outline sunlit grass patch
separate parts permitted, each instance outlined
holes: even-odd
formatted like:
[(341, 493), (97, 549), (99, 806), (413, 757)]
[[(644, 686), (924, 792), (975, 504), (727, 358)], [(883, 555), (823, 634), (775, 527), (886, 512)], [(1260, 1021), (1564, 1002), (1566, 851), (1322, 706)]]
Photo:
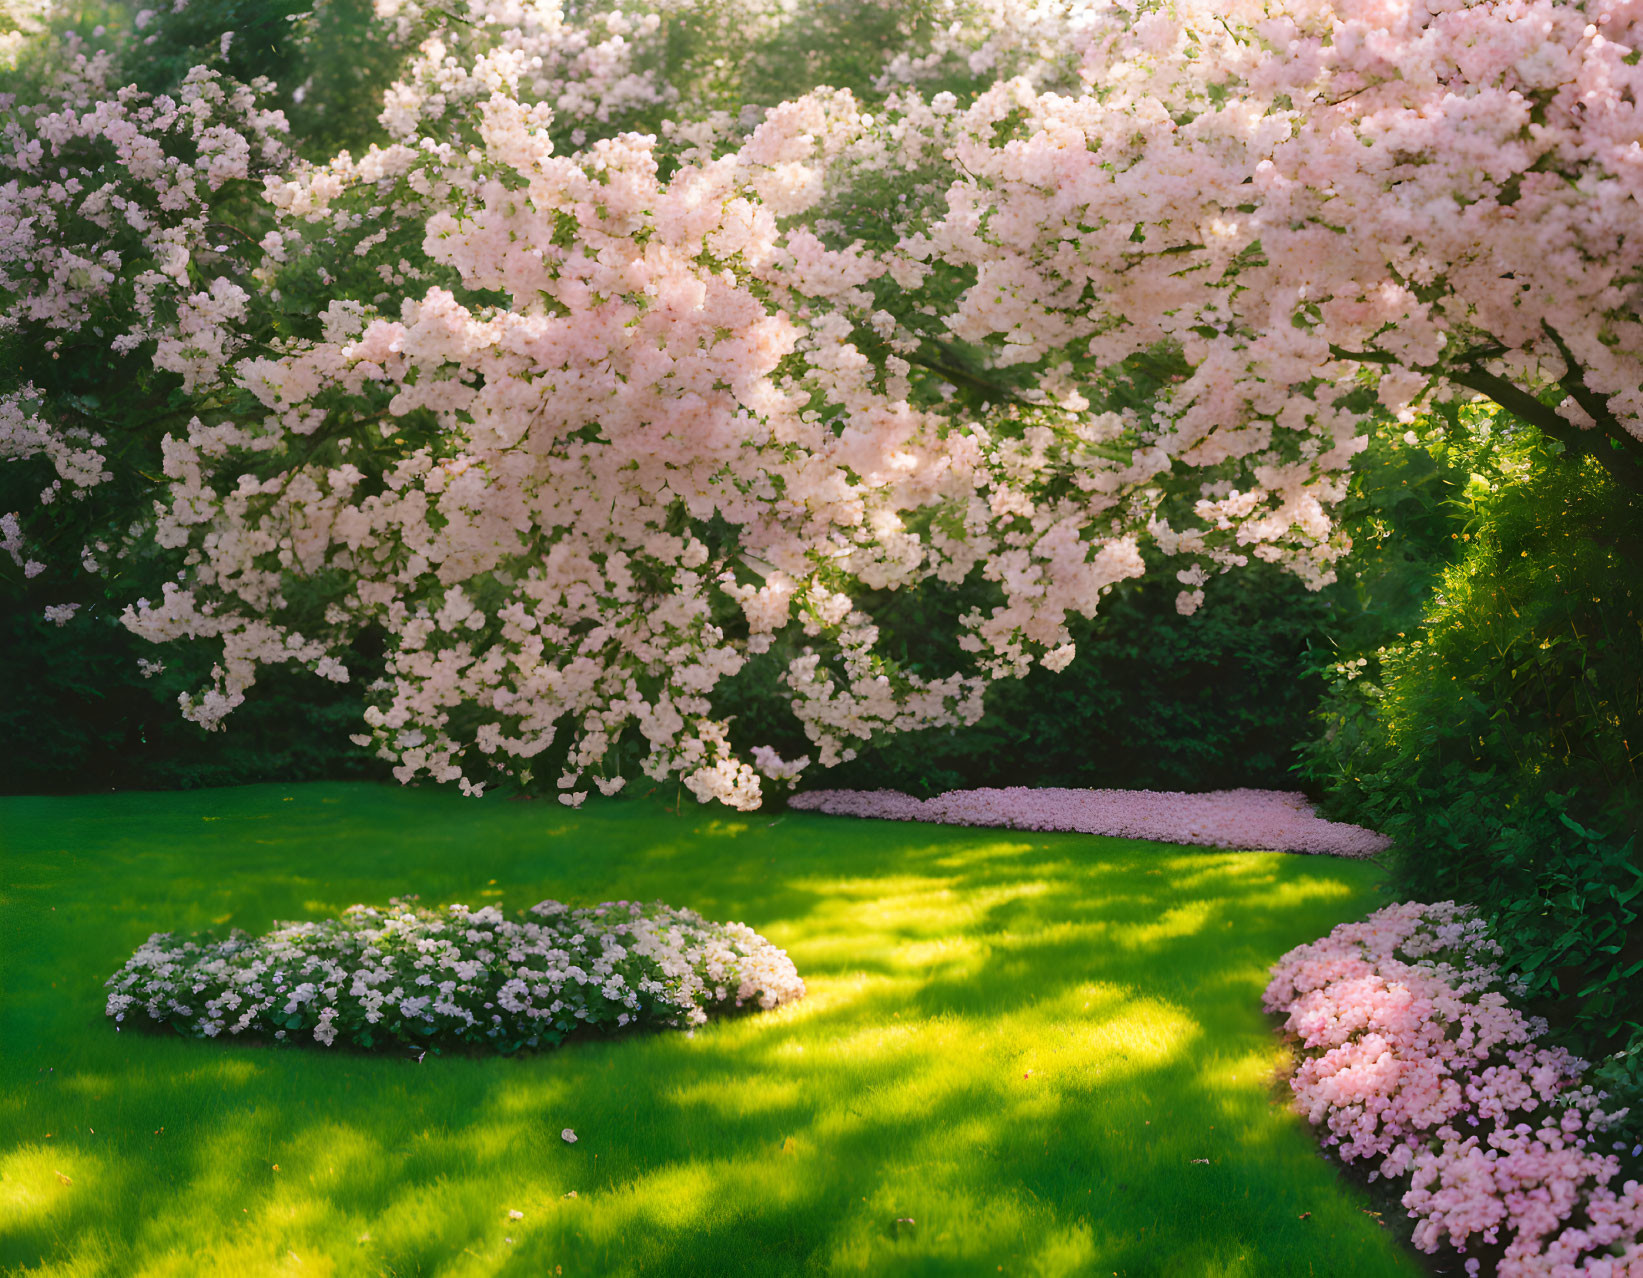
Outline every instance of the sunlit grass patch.
[[(631, 803), (563, 809), (362, 786), (327, 785), (0, 803), (0, 1269), (52, 1275), (767, 1274), (1334, 1274), (1349, 1254), (1355, 1278), (1418, 1272), (1320, 1158), (1304, 1123), (1273, 1102), (1279, 1047), (1257, 1005), (1267, 966), (1288, 948), (1374, 906), (1375, 870), (1361, 863), (1261, 854), (1201, 853), (1130, 841), (841, 820), (800, 814), (742, 821)], [(151, 931), (231, 925), (253, 930), (414, 891), (427, 903), (658, 898), (752, 926), (791, 953), (811, 993), (793, 1005), (681, 1033), (589, 1040), (524, 1059), (390, 1058), (115, 1032), (102, 1016), (102, 982)]]

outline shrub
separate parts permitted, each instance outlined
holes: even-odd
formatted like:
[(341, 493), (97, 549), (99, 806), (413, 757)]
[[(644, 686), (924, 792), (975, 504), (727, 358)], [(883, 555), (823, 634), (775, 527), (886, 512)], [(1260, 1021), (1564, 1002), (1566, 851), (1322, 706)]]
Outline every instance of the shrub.
[(1428, 1253), (1447, 1245), (1473, 1254), (1465, 1268), (1475, 1276), (1487, 1261), (1504, 1278), (1538, 1275), (1632, 1275), (1643, 1271), (1643, 1189), (1634, 1178), (1615, 1186), (1622, 1164), (1616, 1153), (1603, 1151), (1615, 1118), (1601, 1110), (1604, 1095), (1582, 1081), (1587, 1065), (1560, 1047), (1544, 1046), (1545, 1021), (1523, 1015), (1508, 999), (1524, 989), (1498, 965), (1504, 952), (1474, 908), (1448, 903), (1394, 905), (1290, 952), (1276, 965), (1264, 1001), (1299, 1043), (1303, 1059), (1291, 1082), (1298, 1110), (1323, 1129), (1342, 1161), (1370, 1163), (1375, 1177), (1408, 1178), (1402, 1202), (1416, 1222), (1413, 1242)]
[(396, 898), (385, 910), (355, 905), (336, 920), (283, 923), (256, 939), (237, 929), (226, 940), (155, 933), (110, 980), (107, 1014), (119, 1022), (140, 1013), (189, 1037), (209, 1038), (227, 1034), (374, 1048), (463, 1043), (505, 1052), (556, 1045), (577, 1030), (696, 1026), (714, 1013), (754, 1003), (767, 1009), (803, 996), (804, 986), (787, 954), (744, 925), (711, 923), (692, 911), (623, 901), (576, 909), (550, 899), (530, 908), (527, 921), (509, 921), (495, 905), (475, 911), (455, 904), (442, 911), (416, 907)]
[[(1636, 746), (1643, 737), (1643, 584), (1634, 566), (1643, 558), (1643, 499), (1590, 463), (1574, 464), (1534, 430), (1504, 417), (1473, 411), (1427, 442), (1445, 465), (1469, 476), (1448, 504), (1459, 521), (1448, 536), (1457, 553), (1441, 572), (1420, 624), (1340, 659), (1320, 714), (1321, 731), (1304, 747), (1301, 773), (1321, 789), (1330, 815), (1372, 826), (1393, 838), (1398, 891), (1418, 898), (1455, 897), (1477, 903), (1504, 947), (1503, 964), (1525, 977), (1527, 999), (1577, 1051), (1596, 1056), (1643, 1047), (1643, 928), (1637, 924), (1643, 885), (1634, 836), (1643, 807)], [(1631, 1099), (1643, 1099), (1635, 1070), (1617, 1069), (1614, 1085)]]
[[(1517, 426), (1500, 445), (1472, 457), (1476, 470), (1458, 502), (1466, 518), (1452, 535), (1462, 546), (1459, 558), (1444, 568), (1417, 629), (1373, 650), (1351, 654), (1334, 668), (1335, 685), (1322, 713), (1323, 731), (1308, 745), (1305, 772), (1331, 787), (1336, 804), (1380, 824), (1419, 822), (1453, 798), (1498, 778), (1507, 798), (1576, 793), (1572, 817), (1621, 826), (1643, 809), (1635, 745), (1643, 731), (1643, 584), (1634, 569), (1643, 552), (1643, 499), (1606, 478), (1596, 465), (1581, 467), (1550, 456), (1543, 439)], [(1477, 843), (1467, 865), (1451, 857), (1436, 865), (1426, 854), (1406, 868), (1411, 874), (1477, 877), (1494, 869), (1486, 844)], [(1412, 886), (1446, 892), (1453, 884), (1424, 878)]]

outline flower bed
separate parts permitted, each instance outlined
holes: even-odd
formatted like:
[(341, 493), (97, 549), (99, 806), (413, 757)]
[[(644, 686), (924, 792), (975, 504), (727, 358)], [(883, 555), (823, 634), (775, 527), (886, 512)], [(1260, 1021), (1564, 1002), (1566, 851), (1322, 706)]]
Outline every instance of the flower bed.
[(1630, 1178), (1617, 1188), (1620, 1159), (1603, 1151), (1605, 1129), (1622, 1116), (1601, 1111), (1602, 1094), (1579, 1083), (1587, 1065), (1564, 1050), (1539, 1044), (1547, 1025), (1514, 1009), (1507, 996), (1521, 992), (1496, 966), (1500, 951), (1473, 909), (1449, 903), (1394, 905), (1291, 951), (1275, 967), (1264, 1000), (1301, 1047), (1301, 1063), (1291, 1082), (1296, 1104), (1346, 1163), (1370, 1162), (1370, 1177), (1408, 1177), (1402, 1202), (1415, 1222), (1413, 1242), (1428, 1253), (1449, 1245), (1467, 1255), (1469, 1275), (1492, 1269), (1504, 1278), (1643, 1278), (1643, 1187)]
[(1320, 819), (1302, 794), (1246, 789), (1195, 794), (1145, 791), (1010, 787), (952, 791), (924, 801), (894, 790), (820, 790), (793, 795), (789, 806), (831, 814), (964, 825), (1079, 832), (1182, 844), (1261, 849), (1367, 858), (1385, 849), (1390, 841), (1368, 829)]
[(485, 1045), (503, 1052), (554, 1045), (579, 1028), (688, 1027), (705, 1022), (710, 1013), (753, 1003), (767, 1009), (803, 996), (805, 987), (788, 955), (742, 923), (715, 924), (688, 910), (622, 901), (577, 910), (550, 899), (530, 908), (525, 921), (509, 921), (497, 906), (431, 910), (397, 899), (386, 910), (354, 905), (339, 919), (278, 924), (273, 932), (254, 938), (237, 930), (224, 940), (153, 934), (108, 982), (107, 1014), (120, 1023), (137, 1013), (193, 1037), (250, 1034), (287, 1042), (310, 1038), (328, 1047), (339, 1040), (364, 1048), (456, 1042)]

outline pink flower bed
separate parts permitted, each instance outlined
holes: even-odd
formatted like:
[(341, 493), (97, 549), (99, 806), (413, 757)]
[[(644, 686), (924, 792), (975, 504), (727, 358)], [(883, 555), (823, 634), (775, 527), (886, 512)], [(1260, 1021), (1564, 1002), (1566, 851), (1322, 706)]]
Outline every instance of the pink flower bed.
[(1196, 794), (1168, 792), (1011, 787), (954, 791), (923, 801), (894, 790), (826, 790), (801, 793), (790, 798), (790, 807), (840, 815), (1033, 830), (1070, 831), (1183, 844), (1329, 854), (1363, 859), (1387, 848), (1389, 840), (1359, 826), (1328, 821), (1316, 816), (1303, 794), (1245, 789)]
[(1514, 1008), (1507, 996), (1519, 992), (1496, 966), (1500, 951), (1470, 906), (1396, 904), (1291, 951), (1276, 965), (1264, 999), (1267, 1010), (1285, 1015), (1284, 1029), (1298, 1041), (1303, 1059), (1291, 1082), (1296, 1104), (1345, 1162), (1371, 1161), (1371, 1177), (1409, 1177), (1402, 1202), (1415, 1220), (1414, 1243), (1429, 1253), (1446, 1244), (1471, 1255), (1465, 1269), (1476, 1276), (1488, 1266), (1504, 1278), (1643, 1278), (1643, 1187), (1631, 1179), (1616, 1187), (1621, 1162), (1599, 1150), (1603, 1131), (1623, 1114), (1605, 1115), (1600, 1093), (1578, 1083), (1587, 1065), (1562, 1049), (1537, 1044), (1548, 1027)]

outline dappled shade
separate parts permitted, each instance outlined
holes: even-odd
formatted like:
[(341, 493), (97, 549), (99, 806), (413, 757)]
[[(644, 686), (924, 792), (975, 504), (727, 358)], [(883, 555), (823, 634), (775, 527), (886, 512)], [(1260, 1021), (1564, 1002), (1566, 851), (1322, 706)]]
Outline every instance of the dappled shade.
[[(844, 822), (808, 815), (730, 819), (629, 801), (581, 810), (365, 786), (324, 785), (73, 800), (7, 800), (0, 808), (8, 874), (0, 926), (0, 1042), (0, 1266), (44, 1265), (47, 1272), (309, 1272), (543, 1274), (864, 1272), (1148, 1273), (1244, 1275), (1331, 1273), (1345, 1254), (1363, 1277), (1418, 1271), (1324, 1161), (1274, 1085), (1281, 1052), (1257, 1004), (1272, 960), (1372, 905), (1376, 870), (1353, 862), (1167, 848), (1095, 838)], [(574, 1043), (550, 1054), (514, 1059), (289, 1052), (113, 1031), (102, 1018), (102, 980), (142, 938), (160, 927), (265, 926), (415, 890), (428, 900), (665, 898), (713, 917), (742, 919), (792, 954), (810, 990), (801, 1002), (696, 1031)]]

